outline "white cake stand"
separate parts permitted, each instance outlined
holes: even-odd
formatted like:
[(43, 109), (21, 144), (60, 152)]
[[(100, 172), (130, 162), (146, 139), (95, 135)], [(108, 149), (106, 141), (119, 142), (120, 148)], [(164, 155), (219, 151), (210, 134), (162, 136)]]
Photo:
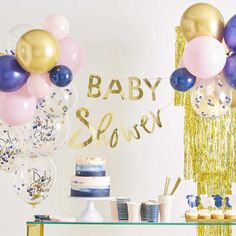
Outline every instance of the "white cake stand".
[(84, 222), (99, 222), (103, 221), (103, 218), (100, 212), (96, 210), (95, 206), (94, 201), (102, 201), (114, 199), (111, 197), (96, 197), (98, 198), (92, 197), (71, 197), (71, 198), (76, 199), (85, 200), (87, 201), (87, 205), (86, 208), (82, 212), (79, 217), (78, 220)]

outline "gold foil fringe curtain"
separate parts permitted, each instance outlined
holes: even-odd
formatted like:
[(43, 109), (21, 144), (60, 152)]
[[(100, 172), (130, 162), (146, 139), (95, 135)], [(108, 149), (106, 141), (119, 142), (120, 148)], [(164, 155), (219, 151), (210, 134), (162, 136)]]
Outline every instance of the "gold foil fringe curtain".
[[(184, 106), (185, 115), (184, 120), (184, 176), (186, 180), (190, 179), (197, 182), (197, 189), (198, 195), (203, 194), (209, 194), (207, 195), (218, 194), (225, 196), (231, 193), (231, 183), (236, 181), (236, 170), (235, 166), (236, 160), (236, 141), (235, 137), (236, 131), (236, 109), (232, 108), (228, 114), (223, 117), (216, 119), (209, 119), (198, 116), (192, 108), (190, 98), (189, 92), (185, 93), (175, 92), (174, 102), (176, 106)], [(231, 236), (231, 226), (198, 226), (198, 236)], [(176, 41), (175, 64), (177, 68), (185, 47), (185, 41), (181, 33), (179, 25), (176, 29)]]
[[(175, 67), (178, 68), (178, 65), (181, 58), (183, 54), (186, 43), (186, 42), (181, 32), (180, 26), (177, 26), (176, 29), (176, 33), (175, 54)], [(186, 95), (185, 93), (179, 92), (176, 91), (175, 93), (174, 102), (176, 106), (183, 106)]]

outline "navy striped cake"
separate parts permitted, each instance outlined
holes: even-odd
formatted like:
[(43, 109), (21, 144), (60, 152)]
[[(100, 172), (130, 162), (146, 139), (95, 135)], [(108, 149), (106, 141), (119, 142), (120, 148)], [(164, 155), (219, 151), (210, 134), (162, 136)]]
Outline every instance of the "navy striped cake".
[(72, 177), (71, 182), (71, 196), (78, 197), (109, 197), (110, 195), (110, 176), (106, 176), (106, 172), (105, 167), (106, 161), (104, 157), (78, 157), (76, 160), (76, 167), (75, 176)]

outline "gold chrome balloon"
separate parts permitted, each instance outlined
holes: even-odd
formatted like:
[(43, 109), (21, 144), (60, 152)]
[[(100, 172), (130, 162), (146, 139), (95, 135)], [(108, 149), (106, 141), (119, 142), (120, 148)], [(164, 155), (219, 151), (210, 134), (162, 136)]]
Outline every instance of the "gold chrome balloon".
[(224, 24), (224, 20), (219, 10), (213, 6), (209, 4), (205, 3), (199, 3), (191, 6), (186, 10), (182, 16), (180, 26), (181, 24), (181, 30), (186, 40), (189, 41), (196, 37), (204, 35), (211, 36), (219, 40), (220, 41), (222, 41), (223, 37)]
[(59, 45), (57, 40), (48, 32), (44, 30), (39, 29), (35, 29), (27, 32), (21, 37), (17, 43), (16, 48), (16, 57), (19, 64), (27, 71), (33, 73), (43, 73), (48, 71), (52, 69), (56, 65), (59, 55)]

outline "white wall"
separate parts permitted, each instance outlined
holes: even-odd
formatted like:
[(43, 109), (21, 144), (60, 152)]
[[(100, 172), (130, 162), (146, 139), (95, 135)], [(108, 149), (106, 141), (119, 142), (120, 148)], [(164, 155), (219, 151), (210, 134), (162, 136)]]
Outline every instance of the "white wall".
[[(158, 90), (158, 102), (152, 102), (146, 89), (144, 99), (138, 102), (127, 101), (123, 102), (116, 98), (105, 101), (101, 99), (90, 99), (86, 97), (86, 89), (89, 73), (95, 73), (106, 76), (113, 76), (124, 79), (131, 75), (155, 77), (153, 76), (167, 76), (174, 70), (174, 57), (175, 27), (179, 22), (181, 15), (186, 8), (197, 1), (126, 0), (76, 0), (54, 0), (48, 1), (44, 0), (36, 1), (25, 0), (17, 1), (10, 0), (6, 1), (1, 0), (0, 27), (1, 31), (0, 44), (3, 45), (8, 36), (8, 32), (13, 26), (23, 23), (39, 27), (47, 15), (58, 12), (67, 16), (71, 24), (71, 35), (79, 40), (85, 51), (85, 61), (81, 75), (75, 82), (79, 93), (79, 99), (77, 107), (84, 106), (90, 108), (90, 120), (96, 124), (105, 112), (112, 111), (114, 116), (112, 127), (118, 126), (120, 121), (129, 126), (138, 121), (141, 115), (166, 105), (173, 100), (173, 93), (167, 80), (163, 82)], [(0, 211), (0, 236), (25, 236), (25, 223), (34, 213), (63, 213), (78, 215), (84, 206), (84, 202), (78, 199), (73, 200), (68, 198), (70, 189), (70, 177), (74, 172), (74, 157), (85, 154), (104, 155), (108, 157), (108, 171), (112, 179), (112, 196), (119, 196), (124, 195), (138, 201), (156, 197), (162, 192), (165, 175), (170, 175), (172, 180), (183, 174), (183, 109), (171, 107), (161, 114), (163, 129), (156, 129), (155, 133), (150, 135), (142, 132), (141, 140), (128, 143), (121, 138), (118, 147), (112, 150), (108, 147), (92, 145), (82, 150), (71, 150), (67, 144), (53, 157), (58, 166), (58, 182), (54, 192), (37, 208), (33, 209), (20, 200), (11, 189), (9, 177), (4, 173), (0, 173)], [(168, 228), (155, 226), (151, 227), (83, 226), (46, 226), (46, 236), (81, 235), (120, 235), (124, 233), (131, 235), (176, 235), (195, 235), (194, 227), (173, 227)], [(177, 219), (186, 209), (185, 198), (186, 194), (195, 193), (195, 184), (189, 181), (183, 182), (175, 197), (173, 216)], [(226, 21), (236, 12), (235, 1), (207, 1), (220, 9)], [(109, 203), (99, 203), (98, 208), (102, 210), (105, 216), (109, 216)], [(73, 130), (79, 127), (79, 123), (74, 117), (74, 110), (70, 116)], [(122, 84), (127, 92), (127, 81), (123, 81)], [(104, 81), (105, 88), (109, 81)]]

